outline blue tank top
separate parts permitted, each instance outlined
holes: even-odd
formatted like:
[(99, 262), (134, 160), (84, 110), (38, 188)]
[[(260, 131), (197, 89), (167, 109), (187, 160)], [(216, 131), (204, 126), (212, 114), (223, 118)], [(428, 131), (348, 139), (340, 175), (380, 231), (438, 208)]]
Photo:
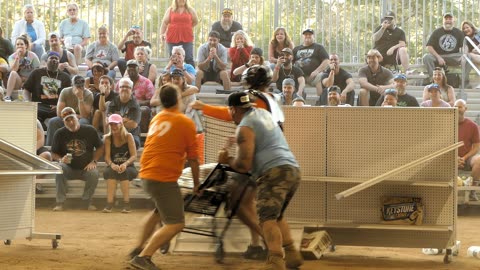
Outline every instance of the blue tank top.
[(263, 174), (269, 169), (283, 165), (291, 165), (295, 167), (299, 167), (296, 159), (290, 149), (282, 131), (276, 122), (274, 122), (271, 114), (266, 110), (253, 108), (247, 111), (238, 126), (245, 126), (251, 128), (255, 134), (255, 150), (252, 168), (252, 175), (257, 178)]
[[(128, 147), (128, 142), (125, 143), (119, 147), (116, 147), (113, 141), (113, 136), (110, 136), (111, 142), (110, 158), (114, 164), (120, 165), (125, 162), (130, 158), (130, 155)], [(128, 165), (133, 167), (133, 164)]]

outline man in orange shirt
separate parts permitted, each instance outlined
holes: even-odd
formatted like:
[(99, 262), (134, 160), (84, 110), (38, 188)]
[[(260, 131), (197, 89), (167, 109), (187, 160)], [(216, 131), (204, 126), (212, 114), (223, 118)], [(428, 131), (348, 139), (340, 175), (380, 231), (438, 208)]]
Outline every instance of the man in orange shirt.
[(141, 252), (131, 260), (130, 264), (140, 269), (159, 269), (151, 262), (151, 257), (157, 249), (168, 242), (185, 227), (183, 200), (177, 181), (181, 174), (187, 159), (191, 168), (194, 184), (194, 193), (198, 193), (199, 183), (199, 168), (196, 138), (196, 130), (194, 122), (178, 110), (178, 94), (180, 90), (172, 84), (165, 84), (160, 90), (160, 100), (164, 109), (152, 119), (142, 155), (140, 176), (144, 183), (145, 190), (149, 193), (156, 205), (156, 209), (160, 218), (164, 225), (154, 233), (149, 242)]

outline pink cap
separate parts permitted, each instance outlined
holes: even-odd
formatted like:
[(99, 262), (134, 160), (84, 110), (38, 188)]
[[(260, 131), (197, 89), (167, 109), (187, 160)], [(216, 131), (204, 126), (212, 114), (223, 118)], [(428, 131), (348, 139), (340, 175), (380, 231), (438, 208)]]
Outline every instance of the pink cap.
[(118, 114), (113, 114), (109, 116), (108, 121), (109, 125), (111, 123), (117, 123), (115, 124), (121, 123), (123, 122), (123, 118)]

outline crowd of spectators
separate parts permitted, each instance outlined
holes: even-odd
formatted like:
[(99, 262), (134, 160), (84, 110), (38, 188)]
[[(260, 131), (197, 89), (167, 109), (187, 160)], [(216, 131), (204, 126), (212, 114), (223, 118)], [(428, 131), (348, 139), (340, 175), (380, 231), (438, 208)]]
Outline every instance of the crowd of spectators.
[[(23, 100), (38, 102), (38, 121), (46, 132), (45, 145), (59, 147), (55, 139), (60, 131), (65, 132), (65, 123), (74, 115), (76, 121), (66, 130), (75, 133), (76, 124), (94, 127), (99, 138), (107, 133), (109, 140), (121, 138), (121, 142), (130, 144), (130, 135), (137, 148), (141, 146), (141, 133), (147, 133), (150, 121), (162, 108), (159, 96), (159, 86), (169, 83), (179, 86), (179, 111), (190, 114), (189, 105), (194, 102), (204, 83), (213, 81), (222, 84), (224, 92), (241, 83), (242, 77), (254, 76), (245, 73), (253, 66), (263, 66), (259, 70), (271, 73), (271, 84), (261, 91), (276, 92), (277, 102), (284, 105), (305, 106), (307, 98), (306, 87), (314, 87), (318, 100), (316, 105), (329, 106), (399, 106), (450, 107), (456, 104), (455, 87), (447, 82), (447, 66), (464, 65), (462, 46), (467, 50), (467, 56), (476, 64), (480, 64), (480, 53), (468, 42), (464, 42), (464, 37), (469, 37), (475, 45), (480, 44), (480, 35), (474, 25), (467, 21), (462, 22), (460, 29), (454, 27), (455, 19), (451, 13), (444, 13), (442, 26), (433, 31), (426, 44), (427, 52), (423, 59), (428, 73), (421, 104), (406, 92), (407, 78), (411, 73), (405, 33), (396, 23), (396, 16), (392, 11), (385, 14), (380, 23), (372, 32), (372, 48), (365, 54), (365, 64), (358, 71), (360, 89), (356, 89), (352, 74), (341, 67), (341, 56), (335, 53), (328, 53), (324, 46), (316, 42), (314, 28), (303, 29), (301, 44), (295, 46), (286, 28), (282, 27), (275, 28), (266, 54), (249, 39), (254, 34), (246, 32), (240, 23), (234, 20), (234, 11), (228, 7), (222, 10), (220, 20), (213, 23), (206, 39), (197, 49), (197, 58), (193, 56), (193, 30), (199, 20), (195, 11), (186, 0), (179, 1), (173, 0), (162, 20), (159, 33), (165, 42), (169, 58), (166, 66), (160, 67), (151, 61), (151, 43), (145, 39), (141, 27), (133, 25), (117, 45), (109, 39), (108, 26), (102, 25), (96, 31), (96, 40), (91, 41), (90, 27), (86, 21), (79, 18), (79, 6), (75, 3), (67, 4), (67, 18), (58, 23), (58, 30), (46, 34), (44, 24), (35, 17), (35, 7), (29, 3), (22, 8), (23, 18), (15, 23), (9, 41), (0, 27), (0, 85), (7, 89), (3, 101), (13, 101), (14, 90), (23, 89)], [(52, 154), (54, 160), (65, 160), (65, 150)], [(79, 75), (79, 64), (88, 67), (86, 77)], [(469, 65), (465, 65), (463, 77), (468, 84)], [(125, 169), (119, 170), (121, 164), (115, 163), (112, 169), (119, 173)], [(59, 193), (58, 203), (63, 203), (63, 195)], [(117, 80), (117, 68), (122, 79)], [(122, 135), (124, 130), (130, 132), (128, 136)], [(110, 197), (106, 209), (111, 209)], [(110, 174), (109, 179), (119, 179)]]

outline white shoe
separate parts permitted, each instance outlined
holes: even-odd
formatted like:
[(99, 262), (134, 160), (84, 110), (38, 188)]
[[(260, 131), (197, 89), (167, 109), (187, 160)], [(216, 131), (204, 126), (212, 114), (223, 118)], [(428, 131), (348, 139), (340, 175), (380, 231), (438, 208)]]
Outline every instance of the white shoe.
[(468, 179), (463, 180), (463, 185), (466, 186), (472, 186), (473, 182), (473, 178), (471, 176), (467, 178)]
[(452, 255), (454, 256), (458, 256), (460, 248), (461, 248), (461, 241), (456, 241), (455, 245), (451, 248), (452, 250)]
[(423, 254), (428, 255), (437, 255), (442, 253), (443, 251), (442, 249), (430, 248), (423, 248), (422, 250)]
[(5, 102), (11, 102), (12, 100), (10, 96), (5, 96), (4, 99)]

